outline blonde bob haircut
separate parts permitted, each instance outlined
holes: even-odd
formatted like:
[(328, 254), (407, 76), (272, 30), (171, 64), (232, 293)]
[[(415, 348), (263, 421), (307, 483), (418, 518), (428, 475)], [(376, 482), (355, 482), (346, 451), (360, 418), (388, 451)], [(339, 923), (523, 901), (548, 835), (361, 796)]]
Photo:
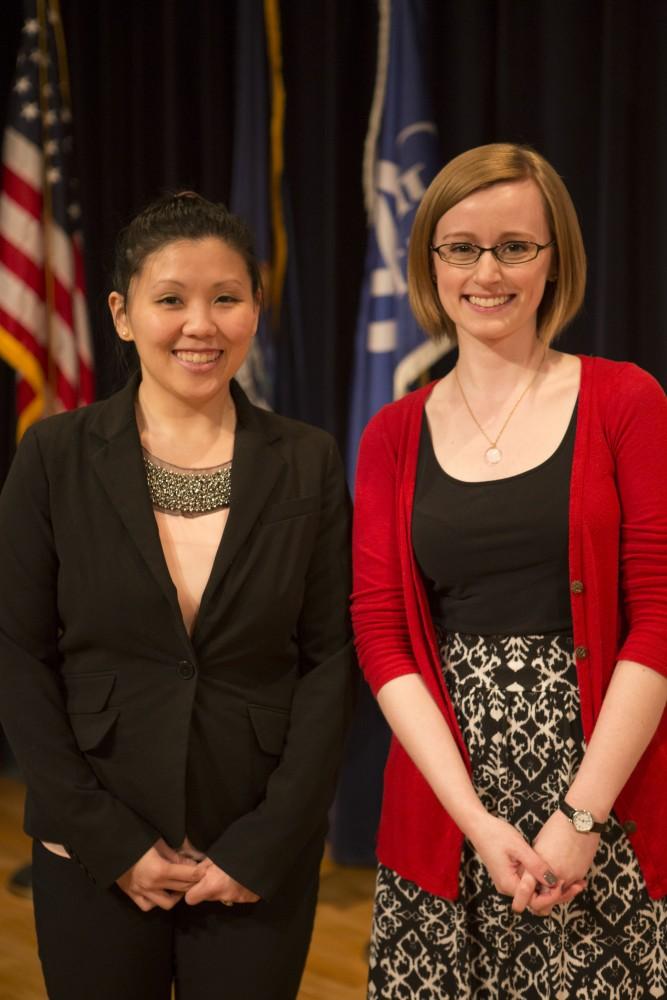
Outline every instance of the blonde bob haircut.
[(576, 211), (563, 181), (550, 164), (538, 153), (528, 146), (505, 143), (496, 143), (473, 148), (452, 159), (436, 176), (426, 191), (416, 214), (410, 238), (408, 258), (408, 293), (412, 310), (419, 325), (434, 339), (446, 336), (456, 341), (456, 327), (442, 307), (434, 280), (431, 245), (436, 224), (443, 214), (475, 191), (503, 182), (533, 179), (541, 192), (551, 236), (555, 241), (553, 265), (537, 315), (537, 332), (541, 341), (547, 345), (573, 320), (582, 305), (586, 279), (586, 257)]

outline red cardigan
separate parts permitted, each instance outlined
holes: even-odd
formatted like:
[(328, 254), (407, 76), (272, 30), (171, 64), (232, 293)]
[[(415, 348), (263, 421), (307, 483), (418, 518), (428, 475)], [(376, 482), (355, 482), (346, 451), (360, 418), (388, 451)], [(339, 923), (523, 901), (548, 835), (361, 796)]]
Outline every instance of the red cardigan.
[[(573, 629), (584, 735), (589, 740), (616, 662), (627, 658), (667, 675), (667, 401), (661, 387), (649, 374), (631, 364), (583, 357), (569, 503), (569, 559)], [(421, 421), (431, 384), (382, 409), (369, 423), (360, 446), (355, 494), (353, 619), (360, 663), (374, 694), (392, 678), (419, 672), (454, 734), (466, 762), (468, 757), (442, 675), (428, 603), (411, 544), (411, 522)], [(432, 893), (448, 898), (457, 897), (462, 835), (400, 744), (393, 738), (385, 772), (384, 799), (377, 846), (379, 861)], [(652, 898), (667, 895), (667, 714), (613, 808), (631, 839)]]

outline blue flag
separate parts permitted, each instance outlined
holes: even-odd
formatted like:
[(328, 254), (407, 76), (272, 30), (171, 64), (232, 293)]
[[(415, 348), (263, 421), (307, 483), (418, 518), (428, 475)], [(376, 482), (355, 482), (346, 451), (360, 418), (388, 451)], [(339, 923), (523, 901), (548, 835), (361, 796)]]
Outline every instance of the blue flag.
[[(349, 483), (353, 484), (358, 445), (364, 426), (379, 408), (400, 395), (449, 348), (449, 344), (427, 340), (413, 318), (407, 300), (407, 247), (415, 212), (425, 190), (440, 166), (440, 150), (420, 56), (426, 47), (423, 22), (423, 4), (418, 0), (379, 0), (380, 19), (376, 87), (366, 145), (365, 180), (367, 206), (369, 210), (369, 232), (364, 278), (356, 334), (356, 349), (347, 453)], [(382, 796), (382, 775), (389, 742), (389, 730), (368, 688), (363, 684), (343, 761), (332, 825), (332, 851), (336, 862), (351, 864), (373, 864), (375, 838)]]
[(356, 336), (355, 357), (347, 451), (349, 480), (353, 482), (359, 438), (369, 419), (383, 405), (401, 396), (415, 379), (449, 348), (427, 340), (412, 316), (407, 299), (407, 247), (415, 212), (424, 192), (440, 166), (440, 150), (421, 58), (426, 46), (423, 21), (423, 4), (418, 0), (393, 0), (381, 3), (377, 81), (366, 152), (371, 158), (367, 194), (370, 226)]

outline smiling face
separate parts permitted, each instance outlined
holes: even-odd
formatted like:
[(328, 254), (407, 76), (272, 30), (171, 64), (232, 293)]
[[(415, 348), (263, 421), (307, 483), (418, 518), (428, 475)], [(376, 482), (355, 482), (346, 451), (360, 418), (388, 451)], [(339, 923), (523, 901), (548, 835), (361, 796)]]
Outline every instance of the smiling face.
[(121, 339), (135, 343), (142, 369), (142, 392), (157, 398), (171, 397), (193, 405), (205, 403), (228, 390), (230, 381), (244, 360), (258, 325), (259, 303), (252, 290), (251, 280), (243, 257), (218, 237), (208, 237), (198, 240), (180, 240), (169, 243), (148, 256), (139, 272), (131, 279), (127, 301), (117, 292), (110, 293), (109, 303), (116, 329)]
[[(454, 323), (460, 340), (470, 337), (491, 342), (514, 336), (536, 337), (537, 313), (553, 263), (553, 249), (545, 249), (533, 260), (522, 264), (502, 265), (489, 253), (483, 253), (476, 264), (463, 267), (441, 261), (436, 253), (432, 254), (435, 281), (442, 307)], [(540, 191), (532, 179), (500, 183), (475, 191), (442, 215), (435, 227), (431, 245), (455, 242), (469, 242), (488, 248), (513, 239), (545, 244), (552, 240)]]

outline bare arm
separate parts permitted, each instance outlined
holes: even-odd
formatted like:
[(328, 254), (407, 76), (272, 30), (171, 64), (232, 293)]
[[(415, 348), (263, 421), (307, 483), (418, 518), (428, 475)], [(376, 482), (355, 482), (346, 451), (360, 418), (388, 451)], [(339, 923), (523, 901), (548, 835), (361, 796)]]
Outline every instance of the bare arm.
[[(655, 732), (660, 721), (667, 701), (667, 677), (638, 663), (621, 660), (615, 668), (594, 731), (578, 772), (567, 794), (567, 802), (575, 808), (589, 809), (597, 821), (604, 821)], [(597, 851), (600, 835), (578, 833), (559, 809), (547, 821), (533, 844), (564, 880), (565, 885), (584, 879)], [(554, 903), (533, 894), (535, 887), (527, 873), (515, 898), (516, 909), (522, 909), (528, 901), (535, 911), (547, 912)]]
[(484, 816), (486, 812), (473, 787), (465, 765), (451, 732), (419, 674), (409, 674), (394, 679), (383, 686), (378, 694), (378, 702), (393, 731), (457, 826), (467, 835)]
[(629, 661), (620, 661), (617, 665), (609, 685), (596, 726), (579, 770), (566, 799), (575, 807), (588, 808), (596, 817), (605, 818), (656, 731), (667, 702), (667, 677), (643, 665)]
[(542, 857), (533, 850), (513, 826), (488, 812), (477, 795), (451, 731), (419, 675), (407, 674), (387, 682), (378, 692), (378, 702), (392, 729), (406, 751), (419, 769), (450, 816), (473, 845), (487, 868), (498, 891), (508, 895), (514, 895), (524, 869), (531, 873), (534, 886), (537, 881), (543, 886), (543, 900), (562, 901), (560, 887), (549, 890), (547, 886), (554, 881)]

